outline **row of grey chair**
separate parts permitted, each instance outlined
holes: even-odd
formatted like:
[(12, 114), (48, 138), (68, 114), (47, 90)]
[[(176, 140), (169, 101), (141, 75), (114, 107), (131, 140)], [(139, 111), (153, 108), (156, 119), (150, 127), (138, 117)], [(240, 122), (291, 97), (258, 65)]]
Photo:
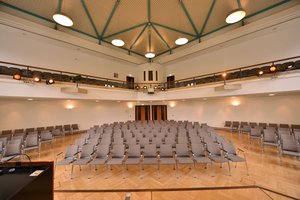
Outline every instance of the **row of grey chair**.
[[(84, 145), (80, 151), (78, 145), (68, 145), (65, 153), (64, 160), (56, 161), (56, 165), (72, 165), (71, 178), (73, 178), (73, 170), (74, 166), (91, 165), (107, 165), (108, 169), (113, 165), (121, 165), (127, 169), (128, 165), (140, 165), (141, 170), (146, 165), (156, 165), (158, 170), (158, 177), (160, 172), (160, 165), (173, 165), (178, 178), (178, 169), (179, 164), (190, 164), (194, 166), (194, 170), (196, 164), (206, 164), (204, 165), (215, 163), (228, 163), (229, 175), (231, 175), (229, 162), (245, 162), (248, 175), (248, 170), (246, 158), (240, 157), (237, 153), (235, 148), (231, 142), (224, 142), (221, 147), (215, 143), (208, 143), (206, 148), (200, 144), (193, 144), (190, 150), (186, 144), (177, 144), (174, 152), (170, 144), (162, 144), (158, 150), (154, 144), (145, 145), (144, 149), (142, 151), (140, 145), (130, 145), (126, 152), (124, 145), (113, 145), (112, 149), (110, 149), (109, 145), (99, 145), (96, 151), (94, 145)], [(62, 152), (57, 155), (58, 156), (62, 155)], [(243, 151), (240, 148), (239, 151)]]
[(79, 131), (79, 127), (78, 124), (69, 124), (65, 125), (61, 125), (51, 126), (44, 127), (30, 128), (22, 129), (24, 128), (12, 130), (5, 130), (1, 131), (1, 133), (0, 137), (11, 137), (14, 135), (20, 134), (24, 134), (26, 135), (32, 133), (39, 133), (39, 134), (46, 131), (51, 131), (49, 132), (58, 131), (62, 132), (65, 134), (71, 133)]
[(265, 129), (269, 127), (275, 128), (277, 130), (281, 128), (284, 128), (289, 129), (293, 132), (295, 130), (300, 130), (300, 125), (298, 124), (290, 124), (292, 125), (287, 124), (265, 123), (247, 122), (241, 121), (243, 122), (235, 121), (225, 121), (224, 127), (228, 128), (232, 131), (237, 130), (235, 131), (244, 132), (249, 132), (251, 128), (258, 127)]

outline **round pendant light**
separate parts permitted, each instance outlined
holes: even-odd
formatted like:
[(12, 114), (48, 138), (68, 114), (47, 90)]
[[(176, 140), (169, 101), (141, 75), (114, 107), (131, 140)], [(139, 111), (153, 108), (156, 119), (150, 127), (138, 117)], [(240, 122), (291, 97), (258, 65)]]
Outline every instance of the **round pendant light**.
[(123, 40), (119, 39), (114, 39), (114, 41), (113, 39), (111, 43), (115, 46), (119, 47), (124, 46), (125, 42)]
[(155, 56), (156, 55), (152, 52), (149, 52), (145, 54), (145, 57), (151, 59), (149, 58), (154, 58)]
[(65, 26), (69, 27), (73, 26), (73, 20), (69, 16), (65, 14), (60, 12), (61, 13), (55, 13), (53, 16), (54, 21), (63, 26)]
[(225, 21), (227, 22), (225, 23), (231, 24), (235, 23), (243, 19), (246, 15), (246, 13), (244, 9), (240, 8), (235, 10), (234, 10), (230, 12), (227, 16)]
[(175, 42), (175, 44), (179, 45), (183, 45), (187, 43), (188, 43), (188, 39), (187, 38), (181, 37), (182, 38), (178, 38)]

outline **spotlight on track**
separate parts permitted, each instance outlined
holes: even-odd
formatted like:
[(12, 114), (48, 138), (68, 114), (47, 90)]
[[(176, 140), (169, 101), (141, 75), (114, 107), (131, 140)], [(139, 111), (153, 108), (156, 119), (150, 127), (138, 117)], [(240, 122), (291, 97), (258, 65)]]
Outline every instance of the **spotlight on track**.
[(260, 69), (257, 74), (257, 76), (262, 76), (264, 73), (264, 71)]
[(13, 79), (17, 80), (21, 80), (22, 76), (21, 75), (21, 71), (20, 70), (16, 70), (16, 71), (13, 75)]
[(34, 82), (41, 82), (41, 72), (37, 72), (37, 71), (33, 73), (33, 77), (32, 77)]
[(55, 82), (53, 78), (50, 78), (46, 80), (46, 84), (49, 85), (56, 83)]

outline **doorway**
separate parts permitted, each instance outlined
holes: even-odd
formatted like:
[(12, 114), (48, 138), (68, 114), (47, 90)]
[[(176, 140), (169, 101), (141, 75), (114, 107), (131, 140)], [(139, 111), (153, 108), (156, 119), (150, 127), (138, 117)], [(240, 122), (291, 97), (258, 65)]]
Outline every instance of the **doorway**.
[(135, 120), (138, 121), (145, 121), (150, 120), (150, 105), (145, 105), (143, 106), (135, 106)]
[(167, 106), (165, 105), (152, 105), (152, 120), (167, 120)]

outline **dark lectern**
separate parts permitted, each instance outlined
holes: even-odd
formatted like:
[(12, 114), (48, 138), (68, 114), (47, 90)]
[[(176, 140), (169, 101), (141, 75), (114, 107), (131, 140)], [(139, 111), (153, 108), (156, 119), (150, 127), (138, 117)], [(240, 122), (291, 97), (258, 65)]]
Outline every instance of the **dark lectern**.
[(0, 165), (0, 200), (7, 200), (5, 199), (14, 200), (53, 200), (53, 162), (16, 162), (14, 163), (7, 163)]

